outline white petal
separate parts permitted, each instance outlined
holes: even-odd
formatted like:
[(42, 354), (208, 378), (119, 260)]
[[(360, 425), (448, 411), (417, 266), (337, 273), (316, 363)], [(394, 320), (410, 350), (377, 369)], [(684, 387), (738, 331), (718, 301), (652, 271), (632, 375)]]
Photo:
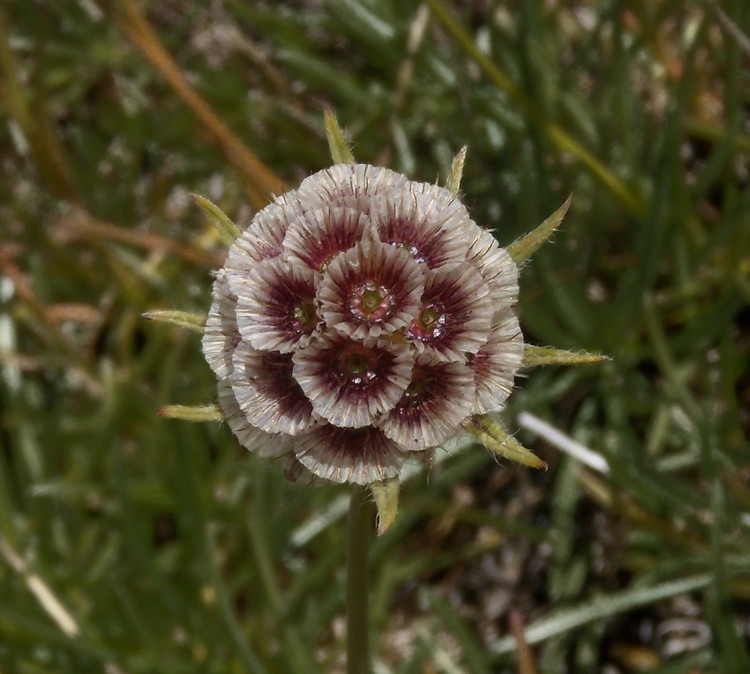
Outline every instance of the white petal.
[(501, 247), (491, 232), (480, 227), (476, 226), (466, 259), (475, 266), (491, 286), (494, 306), (497, 310), (498, 305), (512, 305), (517, 301), (519, 289), (518, 284), (519, 269), (506, 249)]
[(371, 424), (376, 418), (392, 409), (408, 385), (414, 358), (410, 349), (404, 344), (398, 345), (386, 341), (358, 343), (342, 335), (327, 335), (316, 340), (309, 346), (294, 353), (294, 377), (310, 401), (315, 412), (333, 424), (348, 427), (361, 427)]
[[(366, 240), (335, 258), (328, 267), (318, 288), (317, 297), (320, 304), (321, 314), (326, 324), (354, 339), (360, 339), (392, 333), (410, 323), (419, 308), (424, 285), (422, 267), (407, 251), (372, 240)], [(381, 299), (377, 307), (367, 307), (368, 293), (373, 300)]]
[(240, 280), (246, 278), (258, 262), (279, 256), (282, 251), (282, 244), (290, 225), (302, 216), (302, 212), (295, 202), (287, 200), (287, 195), (273, 202), (257, 213), (250, 224), (230, 247), (224, 267), (230, 287), (235, 295), (234, 284)]
[[(470, 229), (473, 224), (464, 206), (452, 195), (445, 196), (443, 188), (417, 183), (410, 183), (408, 189), (372, 200), (370, 217), (381, 241), (407, 249), (418, 262), (424, 262), (431, 270), (451, 263), (464, 262), (470, 241)], [(434, 190), (439, 197), (433, 195)]]
[(425, 288), (422, 300), (422, 308), (415, 319), (407, 330), (407, 335), (418, 351), (443, 361), (463, 361), (466, 353), (475, 353), (487, 340), (493, 317), (493, 309), (489, 286), (471, 264), (463, 262), (429, 271), (426, 275)]
[(322, 271), (336, 255), (349, 249), (362, 239), (369, 227), (369, 219), (362, 208), (352, 208), (337, 206), (327, 206), (306, 212), (290, 226), (283, 246), (285, 254), (292, 262), (297, 261), (316, 271)]
[(311, 404), (293, 378), (291, 355), (268, 351), (258, 351), (241, 341), (235, 352), (233, 361), (234, 369), (231, 379), (232, 388), (241, 410), (251, 424), (267, 432), (295, 435), (305, 432), (320, 422), (313, 412)]
[(219, 379), (226, 379), (232, 374), (232, 357), (236, 346), (240, 338), (236, 325), (235, 312), (236, 298), (230, 293), (223, 268), (217, 274), (212, 290), (213, 301), (208, 314), (202, 338), (202, 350), (208, 364)]
[(474, 372), (477, 394), (474, 413), (493, 412), (499, 410), (512, 391), (515, 375), (522, 363), (524, 350), (523, 338), (517, 317), (512, 310), (505, 310), (497, 315), (488, 340), (470, 360), (470, 365)]
[(280, 457), (289, 453), (292, 448), (292, 437), (288, 435), (267, 433), (250, 424), (238, 404), (231, 386), (227, 380), (220, 380), (218, 389), (219, 404), (229, 427), (242, 446), (258, 456), (272, 458)]
[[(404, 186), (408, 181), (406, 177), (389, 169), (363, 164), (337, 164), (311, 175), (301, 183), (296, 197), (308, 208), (315, 208), (328, 205), (349, 205), (353, 199), (381, 194), (387, 194)], [(366, 202), (361, 205), (367, 209)]]
[(254, 269), (244, 278), (235, 282), (234, 287), (237, 293), (236, 315), (237, 327), (242, 337), (257, 349), (288, 352), (307, 344), (322, 325), (315, 299), (317, 273), (304, 266), (287, 263), (282, 256), (256, 263)]
[(435, 447), (460, 431), (460, 424), (472, 413), (476, 397), (473, 371), (464, 363), (423, 363), (419, 361), (412, 372), (412, 382), (396, 406), (377, 424), (387, 436), (405, 449), (415, 451)]
[(405, 456), (394, 442), (388, 439), (380, 430), (370, 426), (358, 429), (340, 428), (330, 425), (324, 425), (303, 436), (296, 438), (294, 442), (294, 451), (299, 461), (317, 476), (339, 483), (350, 482), (364, 485), (398, 476)]

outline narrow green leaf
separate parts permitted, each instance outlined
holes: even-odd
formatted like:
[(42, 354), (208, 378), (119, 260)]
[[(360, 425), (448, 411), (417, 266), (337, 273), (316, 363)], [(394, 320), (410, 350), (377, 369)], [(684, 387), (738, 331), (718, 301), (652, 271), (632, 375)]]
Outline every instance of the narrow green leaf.
[(189, 312), (174, 310), (154, 310), (141, 314), (142, 317), (150, 320), (172, 324), (182, 328), (189, 329), (202, 335), (205, 325), (206, 317), (202, 315)]
[(552, 347), (545, 347), (525, 344), (524, 349), (523, 367), (532, 367), (548, 365), (575, 365), (605, 362), (612, 360), (609, 356), (601, 354), (591, 353), (583, 351), (575, 352), (563, 350)]
[(241, 232), (235, 224), (219, 207), (205, 197), (195, 194), (190, 194), (195, 203), (201, 207), (208, 216), (210, 221), (216, 228), (223, 241), (228, 245), (232, 245)]
[[(525, 630), (526, 642), (531, 645), (568, 632), (588, 623), (608, 618), (633, 609), (655, 603), (661, 600), (707, 587), (711, 584), (712, 578), (708, 573), (667, 582), (652, 586), (636, 586), (621, 592), (603, 594), (592, 598), (573, 608), (560, 610), (527, 626)], [(492, 652), (496, 654), (510, 653), (515, 649), (514, 637), (510, 635), (499, 639), (492, 647)]]
[(445, 0), (426, 0), (434, 15), (452, 37), (475, 62), (493, 84), (506, 92), (520, 110), (540, 128), (561, 152), (568, 152), (578, 159), (593, 175), (625, 204), (632, 213), (640, 216), (643, 212), (646, 203), (641, 194), (626, 184), (610, 169), (536, 105), (499, 65), (478, 46), (477, 42), (464, 26), (459, 23), (448, 8)]
[(547, 469), (547, 464), (522, 445), (495, 420), (488, 415), (477, 415), (469, 419), (464, 425), (465, 430), (493, 453), (530, 467), (543, 469)]
[(446, 188), (455, 195), (459, 193), (467, 152), (467, 146), (463, 146), (453, 159), (451, 169), (451, 173), (446, 183)]
[(514, 242), (508, 247), (508, 251), (515, 262), (520, 266), (529, 259), (538, 248), (549, 239), (552, 234), (560, 224), (565, 216), (571, 203), (572, 195), (551, 215), (541, 224), (532, 231)]
[(377, 506), (378, 514), (378, 527), (377, 532), (380, 537), (388, 530), (395, 520), (398, 512), (399, 481), (398, 477), (385, 480), (373, 483), (369, 485)]
[(214, 404), (200, 406), (172, 405), (164, 406), (156, 412), (160, 415), (169, 418), (195, 422), (201, 422), (222, 421), (224, 417), (220, 408)]
[(326, 108), (324, 114), (326, 133), (332, 159), (334, 164), (345, 163), (354, 163), (355, 160), (343, 131), (339, 125), (334, 113), (330, 108)]

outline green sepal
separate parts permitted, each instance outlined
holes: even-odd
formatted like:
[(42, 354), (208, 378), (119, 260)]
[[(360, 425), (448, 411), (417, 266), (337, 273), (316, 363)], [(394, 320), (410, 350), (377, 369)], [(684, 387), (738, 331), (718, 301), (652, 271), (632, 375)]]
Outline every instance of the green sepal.
[(159, 415), (169, 418), (195, 422), (203, 422), (222, 421), (224, 418), (222, 411), (216, 404), (199, 406), (173, 405), (167, 405), (156, 411)]
[(223, 242), (231, 246), (240, 234), (240, 230), (234, 222), (215, 204), (203, 196), (191, 193), (191, 197), (197, 205), (201, 207), (208, 216), (209, 220), (217, 230)]
[(547, 241), (560, 224), (565, 216), (571, 204), (572, 196), (570, 196), (562, 205), (541, 224), (532, 231), (511, 244), (507, 249), (515, 263), (520, 267), (526, 262), (541, 245)]
[(380, 537), (388, 530), (395, 520), (398, 512), (399, 481), (397, 477), (381, 481), (372, 483), (368, 485), (375, 500), (378, 512), (378, 523), (377, 532)]
[(520, 443), (494, 419), (489, 415), (476, 415), (463, 424), (465, 430), (494, 454), (504, 457), (513, 461), (533, 468), (546, 469), (548, 465)]
[(463, 146), (453, 159), (451, 167), (451, 172), (446, 183), (446, 188), (455, 195), (458, 195), (462, 178), (467, 152), (467, 146)]
[(327, 138), (332, 159), (334, 164), (347, 163), (356, 163), (343, 131), (339, 125), (334, 113), (330, 108), (326, 108), (324, 112), (324, 120)]
[(149, 320), (168, 323), (183, 328), (202, 334), (204, 330), (206, 319), (204, 315), (189, 312), (174, 310), (155, 310), (146, 312), (140, 315)]
[(603, 354), (591, 353), (583, 351), (574, 352), (559, 349), (552, 347), (545, 347), (525, 344), (524, 347), (523, 367), (532, 367), (550, 365), (564, 365), (568, 366), (586, 364), (606, 362), (611, 360), (611, 357)]

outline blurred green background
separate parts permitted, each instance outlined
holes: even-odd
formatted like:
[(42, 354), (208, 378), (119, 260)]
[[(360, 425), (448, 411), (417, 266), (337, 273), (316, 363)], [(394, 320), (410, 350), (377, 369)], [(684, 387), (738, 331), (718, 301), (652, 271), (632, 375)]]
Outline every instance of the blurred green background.
[[(154, 412), (167, 403), (198, 404), (213, 401), (215, 382), (201, 355), (198, 335), (143, 320), (140, 313), (155, 308), (207, 311), (212, 270), (222, 262), (222, 244), (188, 197), (192, 191), (209, 197), (243, 225), (267, 197), (329, 163), (321, 111), (330, 105), (349, 134), (358, 160), (389, 166), (424, 181), (444, 180), (456, 150), (470, 146), (462, 188), (473, 217), (506, 244), (531, 229), (573, 193), (573, 206), (560, 231), (524, 270), (520, 311), (527, 342), (609, 353), (610, 364), (528, 371), (506, 412), (507, 424), (551, 465), (546, 473), (497, 462), (480, 447), (468, 447), (405, 483), (397, 524), (373, 547), (373, 633), (378, 673), (750, 672), (750, 309), (750, 5), (743, 0), (680, 2), (330, 0), (262, 1), (6, 0), (0, 6), (0, 591), (0, 673), (342, 672), (344, 487), (285, 483), (279, 466), (248, 456), (223, 426), (165, 420)], [(608, 473), (587, 468), (518, 426), (522, 410), (538, 416), (607, 459)], [(530, 659), (509, 635), (510, 615), (526, 623)]]

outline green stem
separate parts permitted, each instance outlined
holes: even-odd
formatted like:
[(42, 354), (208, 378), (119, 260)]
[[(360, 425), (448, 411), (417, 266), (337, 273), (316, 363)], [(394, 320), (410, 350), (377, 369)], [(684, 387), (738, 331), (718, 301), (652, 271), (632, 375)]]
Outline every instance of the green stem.
[(347, 541), (347, 582), (346, 589), (347, 611), (347, 674), (370, 674), (369, 650), (369, 582), (368, 555), (373, 523), (373, 512), (370, 493), (367, 488), (362, 486), (355, 486), (351, 496), (348, 520)]

